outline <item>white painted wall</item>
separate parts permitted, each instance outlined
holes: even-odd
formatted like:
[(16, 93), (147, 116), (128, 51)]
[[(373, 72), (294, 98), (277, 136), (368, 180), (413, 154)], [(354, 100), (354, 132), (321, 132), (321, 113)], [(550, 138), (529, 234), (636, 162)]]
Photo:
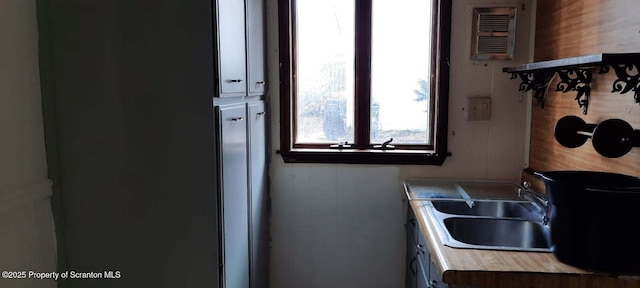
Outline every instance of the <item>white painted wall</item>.
[[(34, 0), (1, 0), (0, 5), (0, 239), (0, 271), (24, 271), (51, 272), (56, 270), (56, 250), (55, 235), (50, 203), (51, 183), (47, 177), (39, 80), (36, 8)], [(7, 280), (0, 276), (0, 287), (57, 287), (53, 280)]]
[[(533, 45), (531, 31), (535, 0), (514, 1), (456, 0), (453, 4), (449, 125), (449, 150), (453, 155), (441, 166), (347, 165), (285, 164), (275, 150), (279, 145), (279, 90), (277, 85), (270, 85), (272, 119), (271, 192), (272, 209), (271, 222), (272, 243), (271, 258), (271, 287), (403, 287), (405, 266), (404, 261), (404, 206), (401, 181), (409, 177), (508, 180), (517, 181), (524, 165), (526, 113), (530, 100), (518, 92), (519, 81), (509, 80), (509, 75), (501, 72), (502, 67), (529, 62)], [(484, 62), (470, 61), (471, 25), (472, 7), (486, 7), (491, 6), (515, 6), (519, 8), (515, 61)], [(269, 83), (278, 83), (277, 0), (267, 0)], [(466, 122), (464, 109), (468, 96), (492, 96), (492, 119), (487, 121)]]

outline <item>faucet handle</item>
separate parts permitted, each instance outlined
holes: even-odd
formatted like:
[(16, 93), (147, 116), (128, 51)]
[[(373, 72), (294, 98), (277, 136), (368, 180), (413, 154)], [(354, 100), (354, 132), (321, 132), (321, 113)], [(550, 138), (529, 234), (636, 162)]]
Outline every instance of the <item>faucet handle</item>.
[(550, 220), (549, 218), (550, 210), (550, 203), (545, 194), (536, 191), (531, 187), (531, 183), (528, 181), (524, 181), (522, 185), (525, 189), (519, 189), (519, 196), (523, 197), (528, 196), (528, 198), (534, 202), (544, 211), (544, 215), (542, 217), (542, 225), (548, 225)]
[(547, 199), (546, 195), (537, 191), (532, 188), (530, 182), (524, 180), (523, 185), (524, 189), (519, 189), (518, 194), (522, 197), (527, 196), (532, 200), (537, 203), (542, 205), (545, 209), (548, 209), (550, 204), (548, 199)]

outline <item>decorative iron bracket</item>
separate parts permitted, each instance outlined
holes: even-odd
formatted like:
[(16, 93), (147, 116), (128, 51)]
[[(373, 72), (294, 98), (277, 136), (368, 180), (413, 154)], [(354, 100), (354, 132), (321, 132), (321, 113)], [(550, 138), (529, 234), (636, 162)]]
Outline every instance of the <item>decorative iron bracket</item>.
[(583, 109), (583, 114), (587, 115), (590, 93), (591, 89), (590, 85), (592, 80), (592, 73), (591, 69), (586, 69), (577, 68), (573, 69), (561, 69), (557, 71), (560, 81), (557, 86), (557, 91), (561, 91), (565, 93), (572, 91), (576, 91), (577, 95), (575, 99), (578, 103), (579, 107)]
[(519, 91), (535, 90), (538, 102), (544, 105), (544, 94), (546, 90), (546, 78), (557, 72), (561, 82), (557, 86), (557, 90), (566, 93), (570, 91), (576, 91), (577, 95), (575, 99), (578, 103), (579, 107), (583, 109), (583, 113), (587, 114), (591, 89), (592, 71), (593, 67), (600, 67), (599, 74), (603, 74), (613, 69), (617, 77), (613, 84), (612, 93), (619, 92), (623, 94), (633, 91), (635, 102), (640, 104), (640, 53), (605, 53), (558, 59), (524, 64), (516, 66), (503, 68), (503, 72), (511, 73), (511, 79), (516, 79), (518, 75), (522, 80)]
[(548, 70), (537, 70), (539, 71), (527, 72), (517, 72), (511, 73), (511, 79), (515, 79), (519, 77), (522, 82), (519, 87), (519, 91), (528, 92), (526, 91), (534, 90), (535, 92), (534, 97), (543, 110), (544, 108), (545, 93), (549, 83), (549, 79), (556, 73)]
[[(622, 94), (632, 91), (634, 92), (634, 98), (636, 103), (640, 103), (640, 63), (630, 63), (626, 64), (620, 64), (602, 65), (600, 69), (599, 74), (603, 74), (609, 72), (610, 68), (613, 68), (618, 79), (614, 81), (612, 93), (619, 92)], [(635, 70), (635, 74), (631, 74), (634, 72)]]

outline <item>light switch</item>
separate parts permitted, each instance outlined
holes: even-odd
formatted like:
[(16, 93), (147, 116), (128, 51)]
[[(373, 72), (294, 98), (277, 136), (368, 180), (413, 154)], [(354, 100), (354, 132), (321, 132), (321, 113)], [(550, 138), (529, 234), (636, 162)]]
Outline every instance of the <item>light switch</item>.
[(467, 121), (484, 120), (490, 120), (491, 116), (491, 97), (468, 97), (467, 106), (466, 108), (467, 112)]

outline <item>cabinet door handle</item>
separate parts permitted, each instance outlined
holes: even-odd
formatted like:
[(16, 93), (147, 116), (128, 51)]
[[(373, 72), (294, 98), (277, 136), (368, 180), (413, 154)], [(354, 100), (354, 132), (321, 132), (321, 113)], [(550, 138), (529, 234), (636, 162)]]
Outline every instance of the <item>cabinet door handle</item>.
[(235, 122), (239, 121), (242, 121), (243, 119), (243, 117), (237, 117), (229, 119), (232, 121), (237, 121)]
[(264, 111), (256, 113), (257, 116), (262, 116), (266, 114), (266, 113), (267, 112)]
[(241, 79), (230, 79), (232, 80), (228, 80), (228, 82), (235, 83), (240, 83), (245, 82)]
[(263, 85), (267, 83), (264, 81), (259, 81), (255, 83), (257, 84), (255, 85)]
[(410, 271), (411, 271), (413, 276), (415, 277), (417, 275), (417, 271), (416, 270), (418, 269), (414, 269), (413, 264), (416, 262), (417, 258), (415, 255), (412, 260), (411, 260), (409, 264)]
[(424, 246), (422, 244), (418, 244), (417, 246), (416, 244), (416, 248), (420, 251), (418, 252), (423, 252), (424, 254)]

